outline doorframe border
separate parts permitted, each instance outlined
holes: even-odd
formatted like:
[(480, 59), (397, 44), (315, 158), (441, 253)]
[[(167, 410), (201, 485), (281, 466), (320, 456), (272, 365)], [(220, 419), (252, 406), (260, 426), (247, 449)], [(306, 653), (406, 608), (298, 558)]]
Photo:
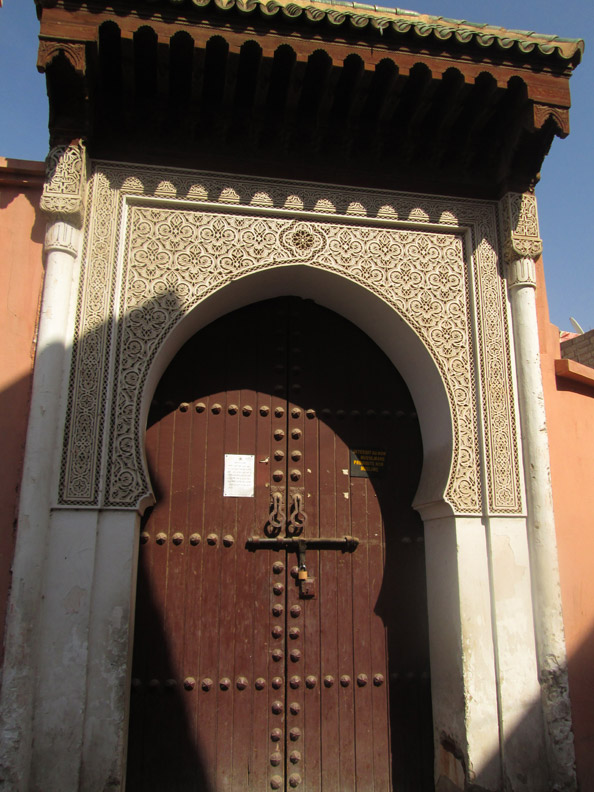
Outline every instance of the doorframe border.
[[(185, 322), (193, 333), (201, 324), (194, 311), (201, 303), (203, 315), (211, 315), (207, 303), (222, 287), (264, 270), (299, 265), (324, 269), (361, 285), (392, 307), (410, 328), (394, 363), (408, 372), (409, 387), (418, 404), (426, 459), (436, 444), (442, 444), (440, 466), (451, 468), (433, 479), (423, 471), (417, 504), (438, 513), (481, 514), (483, 493), (488, 514), (525, 514), (510, 326), (505, 280), (501, 276), (497, 203), (261, 180), (184, 171), (173, 171), (95, 163), (90, 185), (90, 212), (85, 235), (85, 275), (77, 311), (78, 322), (72, 337), (73, 359), (66, 417), (66, 439), (62, 455), (59, 501), (60, 505), (126, 508), (149, 503), (151, 498), (140, 442), (143, 415), (134, 414), (135, 425), (119, 436), (130, 411), (139, 403), (138, 389), (126, 383), (130, 377), (144, 387), (148, 368), (132, 364), (119, 368), (128, 343), (144, 347), (137, 357), (152, 358), (176, 326)], [(222, 271), (212, 264), (221, 246), (202, 244), (196, 255), (210, 258), (209, 266), (199, 270), (199, 288), (176, 266), (164, 276), (137, 265), (134, 285), (128, 289), (133, 257), (147, 251), (133, 249), (138, 236), (135, 223), (145, 224), (152, 213), (161, 216), (161, 228), (169, 217), (214, 218), (225, 226), (226, 245), (246, 218), (278, 235), (275, 245), (285, 244), (280, 258), (266, 253), (265, 247)], [(379, 227), (393, 248), (402, 246), (400, 237), (416, 234), (441, 255), (440, 272), (426, 274), (421, 263), (404, 284), (390, 282), (401, 274), (392, 254), (357, 272), (351, 252), (329, 250), (339, 234), (356, 250), (362, 239)], [(445, 389), (449, 405), (441, 407), (440, 421), (433, 421), (421, 381), (437, 365), (442, 383), (435, 396)], [(334, 228), (334, 239), (304, 251), (291, 246), (287, 224), (300, 232), (321, 236)], [(407, 346), (413, 347), (424, 372), (407, 360)], [(180, 251), (166, 246), (154, 255), (171, 258)], [(443, 435), (446, 408), (454, 425)], [(374, 255), (373, 242), (366, 244), (367, 261)], [(454, 240), (461, 246), (457, 253), (445, 248)], [(159, 325), (154, 314), (169, 314)], [(135, 483), (124, 486), (134, 469)], [(152, 333), (157, 336), (151, 345), (144, 336)], [(107, 432), (106, 415), (115, 431)], [(440, 491), (444, 476), (449, 477), (444, 490)], [(170, 290), (164, 299), (158, 288)]]

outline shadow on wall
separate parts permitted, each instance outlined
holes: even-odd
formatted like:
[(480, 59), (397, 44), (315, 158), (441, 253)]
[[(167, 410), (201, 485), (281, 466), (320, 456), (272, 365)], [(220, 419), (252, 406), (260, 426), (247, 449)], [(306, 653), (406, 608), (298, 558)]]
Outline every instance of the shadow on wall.
[(11, 573), (15, 544), (19, 496), (23, 466), (27, 425), (31, 393), (32, 375), (22, 378), (0, 392), (0, 436), (2, 440), (2, 452), (0, 456), (0, 663), (2, 662), (4, 643), (4, 631), (7, 603), (11, 582)]
[(576, 759), (579, 787), (582, 792), (587, 792), (594, 789), (594, 630), (593, 628), (578, 649), (568, 659), (568, 669)]
[[(166, 627), (167, 615), (158, 609), (141, 563), (139, 570), (137, 596), (148, 603), (148, 619), (137, 626), (138, 640), (143, 641), (143, 634), (156, 633), (160, 636), (161, 652), (156, 661), (157, 670), (144, 677), (149, 680), (142, 691), (134, 684), (132, 690), (131, 709), (147, 730), (154, 730), (157, 744), (161, 746), (160, 752), (147, 755), (139, 744), (131, 741), (129, 748), (131, 760), (142, 769), (144, 785), (129, 791), (172, 788), (171, 779), (163, 775), (165, 766), (160, 756), (168, 752), (180, 769), (175, 788), (184, 791), (214, 792), (196, 736), (197, 728), (186, 705), (186, 694), (179, 682), (179, 674), (173, 666)], [(582, 790), (594, 789), (594, 631), (567, 663), (572, 696), (578, 772)], [(437, 792), (454, 792), (474, 789), (479, 792), (480, 788), (472, 785), (468, 769), (464, 767), (463, 750), (446, 734), (441, 734), (436, 745), (438, 776)], [(1, 393), (0, 413), (9, 425), (14, 405), (26, 405), (30, 389), (30, 378), (26, 377)], [(506, 738), (505, 753), (514, 754), (514, 735), (522, 732), (525, 727), (524, 721)], [(531, 711), (525, 714), (525, 722), (529, 723), (540, 717), (540, 702), (535, 702)], [(513, 790), (522, 785), (522, 779), (511, 778), (502, 788)], [(2, 570), (8, 571), (8, 555), (1, 555)], [(172, 729), (172, 722), (185, 722), (185, 729)], [(499, 755), (491, 757), (490, 764), (495, 767), (500, 761)], [(150, 679), (159, 679), (159, 684), (151, 685)], [(17, 435), (7, 427), (7, 436)], [(22, 441), (17, 441), (16, 450), (20, 451)], [(178, 680), (176, 684), (168, 684), (167, 680)], [(52, 349), (43, 354), (52, 357)]]
[[(581, 792), (594, 791), (594, 625), (587, 637), (576, 651), (568, 657), (567, 665), (571, 706), (571, 715), (575, 749), (578, 787)], [(435, 746), (436, 756), (437, 780), (436, 792), (458, 792), (462, 790), (482, 792), (483, 787), (471, 783), (465, 787), (464, 782), (467, 773), (461, 748), (446, 734), (440, 734)], [(516, 739), (520, 737), (520, 746), (525, 740), (525, 732), (536, 721), (542, 718), (541, 701), (535, 701), (520, 723), (506, 737), (502, 752), (507, 757), (515, 758), (521, 767), (521, 755), (515, 747)], [(524, 780), (520, 774), (516, 777), (503, 778), (501, 789), (510, 792), (519, 788), (526, 789)], [(500, 756), (494, 756), (489, 760), (487, 768), (472, 768), (477, 773), (485, 769), (490, 771), (500, 765)]]
[[(215, 792), (215, 787), (209, 774), (197, 736), (197, 725), (192, 715), (192, 697), (201, 695), (201, 689), (185, 690), (179, 672), (172, 660), (164, 615), (157, 606), (149, 575), (141, 559), (139, 563), (137, 590), (137, 598), (142, 600), (141, 617), (135, 626), (134, 673), (138, 675), (132, 681), (130, 708), (130, 719), (136, 726), (130, 733), (127, 762), (129, 776), (125, 787), (131, 792), (159, 792), (166, 789), (174, 789), (182, 792)], [(160, 647), (150, 654), (144, 650), (144, 643)], [(232, 747), (228, 746), (227, 750), (231, 755)]]
[[(131, 701), (132, 717), (142, 724), (143, 735), (136, 731), (136, 740), (130, 743), (129, 761), (135, 763), (134, 784), (129, 784), (130, 792), (157, 792), (173, 781), (169, 763), (162, 760), (164, 756), (170, 757), (174, 769), (175, 789), (185, 792), (215, 792), (216, 786), (209, 773), (209, 766), (201, 752), (195, 715), (188, 705), (188, 693), (181, 684), (180, 672), (170, 655), (165, 615), (155, 603), (149, 578), (141, 563), (139, 567), (138, 597), (148, 603), (136, 640), (142, 642), (144, 633), (152, 633), (151, 644), (161, 644), (160, 656), (150, 658), (151, 671), (144, 674), (144, 684), (133, 687)], [(568, 664), (579, 787), (584, 792), (594, 788), (594, 662), (594, 629), (578, 652), (569, 658)], [(466, 768), (463, 748), (448, 734), (443, 732), (435, 737), (436, 792), (510, 792), (527, 789), (523, 774), (504, 778), (500, 787), (484, 787), (476, 781), (477, 776), (498, 777), (501, 773), (501, 756), (493, 754), (483, 767)], [(510, 763), (522, 767), (522, 747), (526, 742), (526, 736), (542, 718), (541, 701), (535, 701), (523, 718), (506, 736), (503, 752)], [(421, 708), (428, 703), (430, 694), (419, 684), (400, 685), (391, 681), (390, 701), (392, 707), (413, 695)], [(404, 731), (393, 736), (393, 750), (403, 750), (422, 761), (427, 758), (426, 745), (417, 745), (410, 735)], [(417, 784), (410, 785), (399, 773), (394, 767), (394, 792), (420, 792)], [(161, 746), (158, 754), (148, 752), (141, 746), (145, 735), (149, 744)], [(549, 792), (547, 786), (529, 792)], [(197, 678), (197, 689), (189, 695), (201, 695)], [(541, 772), (546, 765), (546, 757), (542, 756)], [(146, 655), (140, 646), (139, 656)]]

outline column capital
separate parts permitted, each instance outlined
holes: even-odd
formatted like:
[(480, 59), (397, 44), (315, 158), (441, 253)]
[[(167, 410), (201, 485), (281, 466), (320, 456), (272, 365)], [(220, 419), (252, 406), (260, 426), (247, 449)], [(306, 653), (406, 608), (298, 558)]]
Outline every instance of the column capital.
[(508, 288), (523, 286), (536, 286), (536, 270), (534, 258), (528, 257), (518, 258), (507, 263), (506, 268), (506, 272)]
[(54, 222), (50, 222), (47, 227), (44, 244), (44, 250), (46, 254), (55, 251), (65, 252), (75, 258), (78, 254), (80, 237), (80, 231), (76, 226), (56, 218)]
[(536, 197), (530, 193), (515, 193), (509, 192), (499, 202), (499, 212), (502, 230), (503, 240), (504, 261), (506, 266), (509, 286), (529, 285), (536, 286), (534, 260), (542, 254), (542, 242), (539, 232), (538, 217)]
[(79, 139), (67, 145), (59, 145), (51, 149), (46, 161), (46, 178), (40, 204), (41, 210), (49, 215), (50, 222), (61, 221), (78, 228), (82, 226), (85, 204), (86, 180), (87, 168), (85, 143)]

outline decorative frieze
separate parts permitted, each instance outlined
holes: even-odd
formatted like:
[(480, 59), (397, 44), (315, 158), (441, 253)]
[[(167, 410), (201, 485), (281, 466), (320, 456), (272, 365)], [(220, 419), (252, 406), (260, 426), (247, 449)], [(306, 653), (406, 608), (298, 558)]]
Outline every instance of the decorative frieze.
[[(475, 253), (477, 264), (474, 269), (476, 304), (476, 340), (479, 364), (477, 373), (480, 378), (480, 400), (484, 433), (484, 449), (489, 510), (496, 513), (514, 512), (519, 504), (520, 479), (519, 474), (520, 464), (517, 442), (517, 425), (515, 412), (510, 409), (510, 394), (513, 390), (512, 359), (509, 343), (509, 328), (506, 307), (506, 287), (502, 277), (496, 247), (492, 241), (490, 229), (484, 218), (478, 221), (476, 229), (477, 248)], [(515, 508), (510, 508), (510, 504), (515, 504)]]

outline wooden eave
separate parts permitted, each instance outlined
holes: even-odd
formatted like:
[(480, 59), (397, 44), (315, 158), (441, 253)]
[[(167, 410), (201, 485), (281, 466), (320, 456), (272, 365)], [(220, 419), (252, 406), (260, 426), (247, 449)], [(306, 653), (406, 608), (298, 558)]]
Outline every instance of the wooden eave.
[(38, 67), (47, 74), (52, 143), (86, 136), (91, 156), (258, 174), (496, 198), (508, 189), (529, 190), (538, 179), (540, 167), (554, 136), (567, 136), (569, 129), (569, 77), (582, 56), (583, 42), (442, 20), (395, 10), (387, 25), (386, 9), (367, 8), (367, 23), (361, 23), (362, 7), (326, 3), (304, 4), (234, 0), (172, 0), (105, 3), (80, 0), (47, 0), (39, 5), (41, 28)]

